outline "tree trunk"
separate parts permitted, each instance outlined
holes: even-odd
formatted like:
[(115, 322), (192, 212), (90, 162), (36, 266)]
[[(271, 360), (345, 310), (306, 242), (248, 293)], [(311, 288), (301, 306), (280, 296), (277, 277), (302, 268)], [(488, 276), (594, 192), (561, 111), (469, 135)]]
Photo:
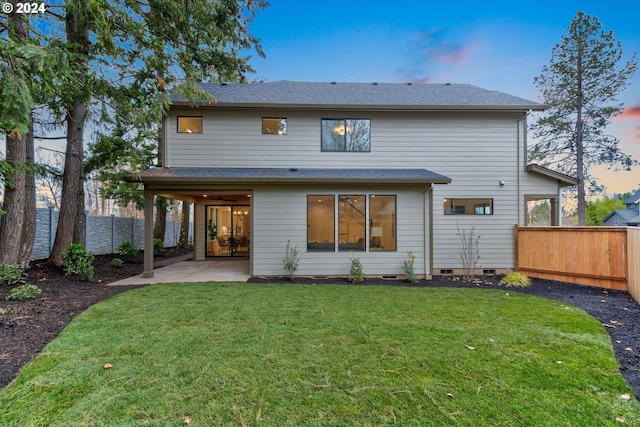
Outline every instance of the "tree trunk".
[(20, 239), (21, 247), (18, 263), (26, 269), (29, 265), (30, 259), (35, 241), (36, 227), (36, 198), (35, 171), (33, 171), (34, 159), (33, 121), (31, 121), (28, 134), (24, 135), (25, 143), (25, 156), (26, 162), (30, 170), (25, 177), (25, 186), (24, 188), (25, 196), (22, 231)]
[(77, 203), (76, 218), (74, 222), (73, 236), (73, 240), (72, 240), (74, 244), (80, 244), (86, 247), (86, 220), (85, 205), (84, 180), (81, 176), (79, 194), (77, 197)]
[(6, 135), (6, 158), (15, 171), (10, 178), (13, 185), (12, 188), (5, 184), (4, 204), (3, 209), (6, 213), (0, 222), (0, 263), (15, 265), (19, 264), (19, 256), (21, 252), (21, 238), (24, 222), (24, 215), (26, 195), (25, 189), (26, 173), (24, 169), (24, 165), (26, 161), (25, 136), (12, 136)]
[[(73, 241), (75, 236), (80, 240), (84, 235), (84, 231), (76, 228), (76, 222), (79, 222), (79, 214), (84, 215), (84, 195), (83, 180), (84, 176), (83, 159), (83, 143), (84, 125), (88, 107), (88, 96), (86, 86), (88, 67), (88, 48), (90, 43), (87, 29), (82, 10), (67, 11), (66, 20), (66, 33), (70, 51), (72, 68), (75, 72), (77, 80), (72, 87), (67, 87), (73, 99), (68, 108), (66, 117), (67, 125), (67, 146), (65, 158), (65, 167), (63, 176), (60, 212), (55, 241), (49, 259), (55, 265), (62, 265), (62, 254)], [(84, 227), (84, 219), (77, 227)]]
[(191, 203), (189, 202), (183, 201), (182, 204), (181, 220), (180, 237), (178, 244), (178, 248), (186, 248), (189, 242), (188, 235), (189, 231), (190, 215), (190, 211)]
[(67, 149), (65, 159), (65, 166), (62, 185), (62, 192), (58, 225), (54, 244), (50, 256), (50, 261), (55, 265), (62, 265), (62, 254), (74, 240), (75, 232), (75, 224), (78, 218), (78, 210), (81, 205), (77, 199), (83, 196), (83, 142), (84, 122), (87, 106), (83, 103), (76, 103), (67, 115)]
[(154, 239), (159, 239), (164, 242), (165, 233), (166, 231), (167, 209), (168, 204), (166, 198), (157, 195), (155, 202), (156, 211), (154, 227)]
[[(33, 126), (30, 119), (28, 132), (24, 135), (6, 136), (6, 160), (15, 169), (10, 179), (14, 187), (5, 186), (4, 204), (3, 208), (6, 213), (0, 223), (0, 263), (5, 263), (27, 267), (34, 241), (35, 233), (35, 182), (33, 173), (28, 174), (25, 168), (33, 166)], [(28, 36), (28, 31), (25, 25), (25, 16), (15, 13), (8, 16), (8, 23), (11, 37), (18, 43), (24, 43)]]
[(576, 78), (577, 90), (576, 109), (577, 113), (576, 118), (576, 133), (575, 137), (576, 151), (576, 178), (580, 180), (577, 187), (577, 200), (578, 226), (586, 226), (586, 200), (584, 177), (584, 169), (583, 120), (582, 116), (584, 100), (583, 99), (583, 90), (582, 86), (583, 80), (582, 48), (579, 48), (577, 54), (577, 71)]

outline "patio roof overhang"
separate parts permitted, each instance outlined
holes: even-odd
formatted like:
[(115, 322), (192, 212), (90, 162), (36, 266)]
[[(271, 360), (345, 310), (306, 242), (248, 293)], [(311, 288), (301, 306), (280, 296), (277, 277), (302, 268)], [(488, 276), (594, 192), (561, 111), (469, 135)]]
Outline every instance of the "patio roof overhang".
[(425, 169), (326, 169), (304, 168), (200, 168), (179, 167), (175, 168), (152, 168), (141, 172), (135, 176), (129, 176), (125, 181), (132, 182), (140, 182), (146, 184), (279, 184), (311, 184), (326, 183), (339, 184), (348, 183), (371, 184), (447, 184), (451, 182), (450, 178)]
[(561, 187), (571, 186), (579, 184), (580, 180), (574, 177), (558, 172), (552, 170), (542, 166), (535, 164), (529, 164), (526, 168), (527, 171), (539, 174), (557, 180)]

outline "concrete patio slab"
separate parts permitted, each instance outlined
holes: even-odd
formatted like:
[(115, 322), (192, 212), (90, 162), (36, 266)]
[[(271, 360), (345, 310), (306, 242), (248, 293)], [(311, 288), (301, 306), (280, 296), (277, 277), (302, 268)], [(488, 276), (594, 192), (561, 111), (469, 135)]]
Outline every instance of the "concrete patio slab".
[(154, 270), (154, 277), (150, 278), (143, 278), (141, 274), (109, 284), (109, 286), (128, 285), (138, 285), (162, 283), (189, 282), (209, 282), (213, 281), (217, 282), (238, 281), (245, 282), (250, 278), (249, 269), (249, 260), (245, 259), (220, 259), (216, 260), (194, 261), (184, 261), (176, 263), (160, 268)]

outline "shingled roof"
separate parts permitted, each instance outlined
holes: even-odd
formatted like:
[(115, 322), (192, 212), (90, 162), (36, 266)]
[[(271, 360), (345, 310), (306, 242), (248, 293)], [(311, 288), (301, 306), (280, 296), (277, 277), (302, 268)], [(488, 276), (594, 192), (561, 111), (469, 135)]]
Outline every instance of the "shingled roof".
[(636, 190), (629, 198), (622, 202), (625, 204), (633, 204), (640, 203), (640, 189), (638, 190)]
[[(544, 110), (546, 106), (532, 101), (496, 91), (487, 90), (468, 84), (423, 84), (401, 83), (329, 83), (278, 81), (267, 83), (239, 84), (223, 83), (200, 83), (201, 88), (215, 97), (215, 102), (211, 105), (226, 106), (309, 108), (327, 107), (336, 108), (398, 109), (421, 110), (508, 110), (513, 111)], [(172, 100), (175, 105), (190, 105), (184, 97), (173, 95)]]
[(425, 169), (324, 169), (302, 168), (247, 168), (181, 167), (173, 168), (153, 168), (143, 171), (137, 176), (132, 176), (126, 179), (131, 182), (141, 181), (147, 183), (187, 182), (192, 183), (288, 183), (295, 184), (306, 183), (372, 183), (395, 184), (446, 184), (451, 182), (450, 178)]

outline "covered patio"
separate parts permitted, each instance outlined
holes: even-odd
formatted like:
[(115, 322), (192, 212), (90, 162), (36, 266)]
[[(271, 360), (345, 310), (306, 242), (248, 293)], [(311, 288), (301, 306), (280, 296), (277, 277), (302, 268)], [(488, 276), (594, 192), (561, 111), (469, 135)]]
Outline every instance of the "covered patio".
[(191, 260), (179, 262), (156, 269), (152, 277), (146, 277), (142, 274), (125, 279), (109, 284), (109, 286), (130, 285), (141, 285), (161, 283), (174, 283), (187, 282), (191, 283), (200, 282), (245, 282), (250, 278), (249, 269), (249, 259), (207, 259), (200, 261), (195, 261)]

